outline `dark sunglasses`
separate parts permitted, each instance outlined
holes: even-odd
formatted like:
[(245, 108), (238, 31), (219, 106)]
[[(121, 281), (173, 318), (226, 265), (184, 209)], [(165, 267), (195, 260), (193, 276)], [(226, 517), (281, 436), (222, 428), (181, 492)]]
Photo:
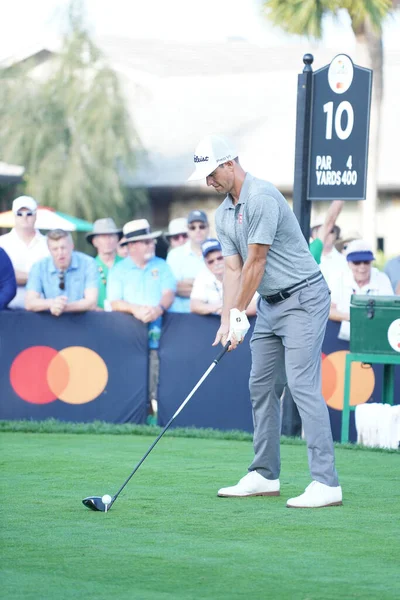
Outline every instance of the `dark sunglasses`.
[(33, 216), (34, 213), (32, 212), (21, 212), (19, 211), (15, 214), (20, 217), (24, 216), (28, 217)]
[(206, 261), (207, 263), (207, 264), (211, 265), (215, 262), (219, 262), (223, 260), (223, 256), (222, 255), (220, 256)]
[(352, 261), (354, 265), (358, 266), (362, 264), (367, 265), (371, 264), (372, 261)]
[(193, 231), (197, 229), (202, 230), (206, 229), (207, 226), (204, 224), (201, 224), (197, 225), (190, 225), (188, 226), (189, 230)]
[(170, 236), (172, 240), (177, 241), (181, 238), (186, 239), (187, 239), (188, 236), (187, 233), (180, 233), (182, 234), (178, 234), (172, 235)]
[(59, 276), (59, 286), (60, 290), (65, 290), (65, 275), (64, 271), (60, 271)]

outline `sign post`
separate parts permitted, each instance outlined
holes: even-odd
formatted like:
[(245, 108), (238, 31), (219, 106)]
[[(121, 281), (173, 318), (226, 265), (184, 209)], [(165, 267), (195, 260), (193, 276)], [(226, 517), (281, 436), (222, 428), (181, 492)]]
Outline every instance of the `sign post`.
[(355, 65), (346, 54), (338, 54), (330, 64), (314, 72), (310, 69), (314, 58), (310, 54), (306, 54), (303, 59), (305, 66), (302, 74), (298, 76), (298, 90), (296, 132), (296, 150), (293, 209), (308, 242), (309, 236), (311, 205), (310, 201), (333, 200), (364, 200), (366, 196), (368, 148), (372, 79), (372, 71)]

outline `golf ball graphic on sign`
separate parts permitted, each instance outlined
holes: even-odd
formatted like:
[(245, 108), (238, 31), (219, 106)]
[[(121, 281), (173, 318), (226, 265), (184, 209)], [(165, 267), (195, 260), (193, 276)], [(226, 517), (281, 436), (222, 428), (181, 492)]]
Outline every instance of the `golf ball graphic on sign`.
[(102, 502), (106, 505), (110, 504), (112, 499), (110, 495), (106, 494), (107, 495), (103, 495), (102, 500)]

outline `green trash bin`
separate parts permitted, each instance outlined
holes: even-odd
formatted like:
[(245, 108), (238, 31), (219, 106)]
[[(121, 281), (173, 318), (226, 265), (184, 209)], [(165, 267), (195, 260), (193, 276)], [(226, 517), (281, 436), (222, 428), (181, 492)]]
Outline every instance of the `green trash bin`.
[(350, 314), (351, 331), (350, 340), (350, 352), (355, 353), (384, 354), (400, 356), (400, 296), (351, 295)]

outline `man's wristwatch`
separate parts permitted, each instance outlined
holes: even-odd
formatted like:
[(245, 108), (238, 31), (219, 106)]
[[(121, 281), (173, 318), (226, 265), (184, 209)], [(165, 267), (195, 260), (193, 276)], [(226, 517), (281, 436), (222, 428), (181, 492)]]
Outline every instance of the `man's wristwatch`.
[(161, 310), (163, 315), (166, 311), (166, 309), (160, 304), (158, 306)]

